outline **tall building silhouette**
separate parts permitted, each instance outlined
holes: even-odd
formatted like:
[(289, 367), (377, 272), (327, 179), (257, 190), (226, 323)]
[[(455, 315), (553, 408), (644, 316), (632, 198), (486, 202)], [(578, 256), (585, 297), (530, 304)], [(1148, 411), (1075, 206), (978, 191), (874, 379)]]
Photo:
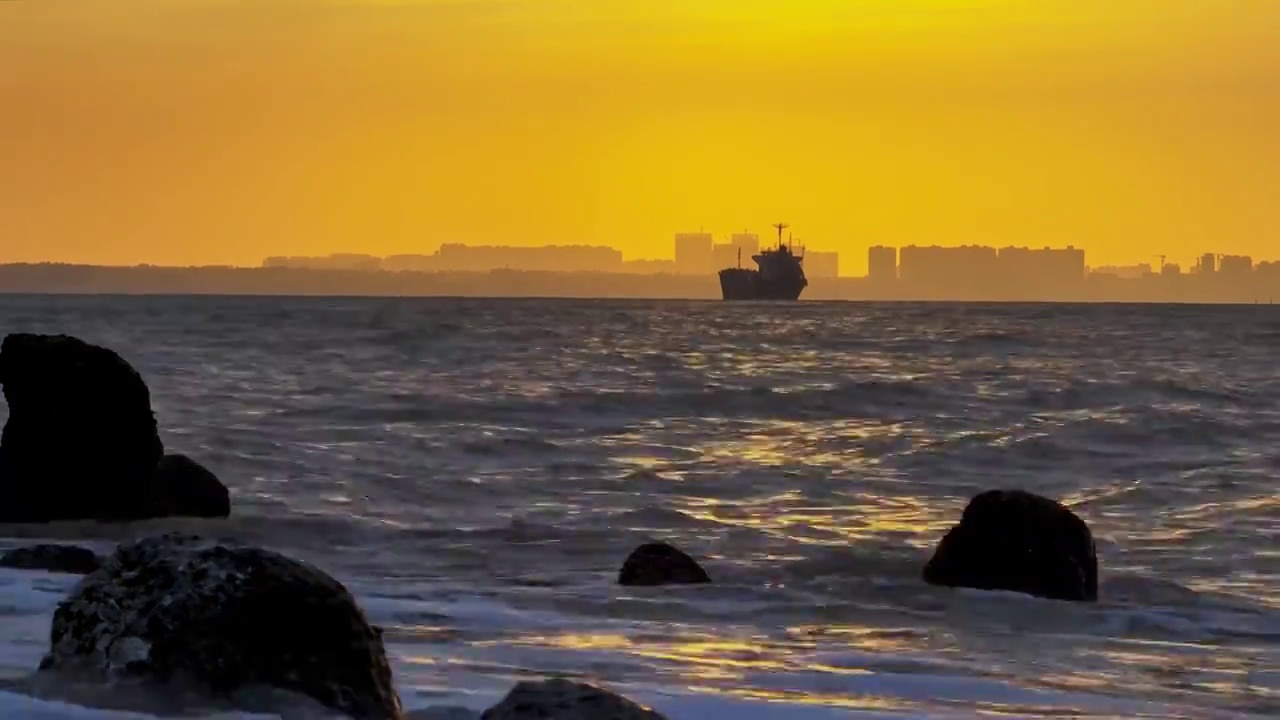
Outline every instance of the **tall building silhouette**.
[(1253, 272), (1253, 262), (1251, 256), (1224, 255), (1219, 260), (1219, 265), (1218, 272), (1223, 275), (1231, 276), (1247, 274)]
[(899, 255), (899, 279), (905, 284), (918, 287), (946, 288), (951, 287), (987, 287), (998, 275), (998, 251), (991, 247), (971, 245), (949, 247), (912, 245), (901, 248)]
[(741, 250), (744, 263), (748, 262), (752, 256), (758, 253), (760, 249), (760, 238), (758, 234), (744, 232), (733, 234), (730, 239), (730, 244)]
[(898, 277), (898, 251), (896, 247), (882, 246), (874, 246), (868, 249), (868, 278), (877, 283), (896, 281)]
[(998, 252), (1002, 280), (1008, 283), (1033, 288), (1035, 284), (1050, 285), (1059, 288), (1078, 284), (1084, 280), (1086, 273), (1085, 255), (1084, 250), (1069, 246), (1064, 249), (1045, 248), (1039, 249), (1012, 247), (1001, 248)]
[(839, 256), (837, 252), (830, 252), (810, 251), (806, 249), (803, 262), (806, 276), (810, 278), (834, 278), (839, 276)]
[(683, 274), (708, 274), (714, 271), (712, 254), (714, 241), (711, 233), (700, 232), (696, 233), (679, 233), (674, 236), (674, 255), (677, 272)]

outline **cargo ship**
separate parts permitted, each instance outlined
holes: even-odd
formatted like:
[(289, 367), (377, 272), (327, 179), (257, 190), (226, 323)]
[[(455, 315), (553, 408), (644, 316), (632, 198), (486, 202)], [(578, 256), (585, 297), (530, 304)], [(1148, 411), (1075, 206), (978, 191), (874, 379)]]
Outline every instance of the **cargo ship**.
[(797, 300), (808, 283), (803, 268), (803, 255), (793, 254), (790, 242), (783, 244), (782, 233), (789, 226), (783, 222), (773, 225), (778, 231), (778, 242), (776, 248), (768, 248), (751, 257), (759, 267), (751, 269), (741, 267), (741, 253), (739, 249), (739, 267), (722, 269), (718, 272), (723, 300)]

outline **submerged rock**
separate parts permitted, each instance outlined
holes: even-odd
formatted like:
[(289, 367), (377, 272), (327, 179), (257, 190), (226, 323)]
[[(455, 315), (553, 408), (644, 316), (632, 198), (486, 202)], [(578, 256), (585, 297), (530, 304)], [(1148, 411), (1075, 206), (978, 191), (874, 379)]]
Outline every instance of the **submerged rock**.
[(73, 574), (90, 574), (100, 567), (100, 558), (91, 550), (76, 546), (52, 544), (44, 544), (19, 548), (9, 551), (0, 556), (0, 567), (34, 570), (43, 570), (53, 572)]
[(480, 720), (667, 720), (664, 716), (612, 692), (588, 684), (558, 678), (539, 681), (526, 681), (518, 683), (501, 702), (483, 713)]
[(298, 693), (359, 720), (399, 720), (403, 717), (380, 632), (371, 625), (345, 586), (313, 566), (264, 549), (220, 544), (192, 536), (169, 534), (122, 545), (97, 572), (84, 578), (54, 612), (50, 650), (41, 663), (40, 672), (95, 677), (105, 682), (145, 680), (198, 685), (223, 698), (253, 687), (271, 687)]
[(682, 551), (666, 543), (648, 543), (639, 547), (625, 560), (618, 577), (618, 584), (626, 586), (656, 586), (670, 584), (698, 584), (711, 582), (710, 578), (703, 568), (690, 556)]
[(991, 490), (975, 496), (965, 508), (960, 523), (947, 532), (924, 569), (923, 578), (929, 584), (990, 590), (1008, 590), (1051, 599), (1078, 601), (1096, 601), (1098, 596), (1096, 548), (1088, 525), (1070, 510), (1056, 501), (1021, 490)]
[(115, 352), (65, 335), (10, 334), (0, 345), (0, 381), (10, 414), (0, 438), (0, 522), (29, 523), (87, 519), (125, 521), (184, 514), (210, 515), (221, 507), (209, 500), (211, 475), (202, 476), (161, 464), (164, 450), (150, 402), (149, 389), (137, 371)]

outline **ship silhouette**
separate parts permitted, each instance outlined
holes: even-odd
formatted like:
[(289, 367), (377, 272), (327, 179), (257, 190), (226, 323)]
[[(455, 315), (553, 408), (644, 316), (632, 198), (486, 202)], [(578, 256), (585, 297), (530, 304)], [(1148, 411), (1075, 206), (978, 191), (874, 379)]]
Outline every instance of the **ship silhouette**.
[(751, 269), (741, 267), (741, 250), (738, 251), (739, 267), (721, 269), (718, 274), (724, 300), (797, 300), (808, 283), (803, 268), (803, 255), (793, 254), (790, 243), (783, 244), (782, 233), (789, 225), (779, 222), (773, 226), (778, 232), (777, 247), (767, 248), (752, 257), (758, 267)]

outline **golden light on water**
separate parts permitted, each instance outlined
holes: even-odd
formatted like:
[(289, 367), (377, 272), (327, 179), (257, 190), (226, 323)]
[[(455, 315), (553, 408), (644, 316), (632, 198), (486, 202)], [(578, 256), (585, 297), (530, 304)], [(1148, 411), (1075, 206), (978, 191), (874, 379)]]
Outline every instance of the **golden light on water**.
[[(608, 651), (626, 656), (646, 664), (669, 667), (686, 683), (689, 690), (738, 698), (855, 709), (903, 710), (908, 704), (897, 699), (865, 695), (850, 696), (846, 693), (776, 689), (748, 688), (749, 676), (764, 673), (818, 673), (836, 676), (872, 676), (873, 672), (859, 667), (837, 667), (821, 663), (806, 663), (797, 651), (813, 645), (780, 642), (766, 638), (684, 637), (641, 642), (615, 633), (526, 634), (502, 641), (477, 645), (519, 646), (578, 651)], [(824, 628), (855, 641), (849, 646), (867, 650), (890, 649), (875, 640), (877, 628)], [(803, 635), (807, 628), (795, 627), (797, 637)]]

